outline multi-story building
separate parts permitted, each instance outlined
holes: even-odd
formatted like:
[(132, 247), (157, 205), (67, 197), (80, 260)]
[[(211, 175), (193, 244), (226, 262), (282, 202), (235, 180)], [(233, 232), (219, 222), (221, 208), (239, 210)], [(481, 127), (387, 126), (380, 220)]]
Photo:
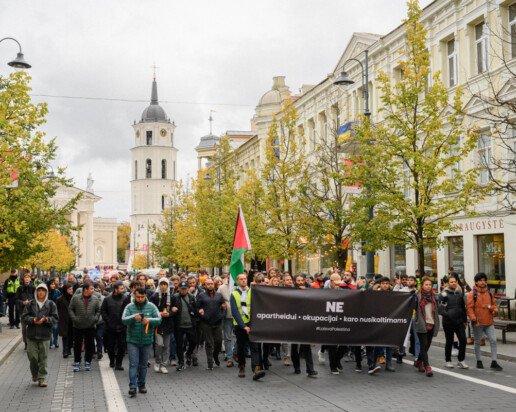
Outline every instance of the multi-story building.
[[(258, 104), (252, 122), (256, 135), (234, 150), (237, 166), (243, 174), (249, 169), (263, 166), (266, 135), (273, 115), (279, 111), (284, 99), (293, 99), (299, 115), (298, 133), (304, 136), (309, 161), (314, 158), (317, 142), (328, 137), (330, 129), (354, 120), (364, 109), (362, 69), (358, 62), (365, 64), (365, 50), (368, 50), (368, 66), (369, 80), (367, 85), (372, 122), (383, 121), (378, 109), (381, 102), (376, 79), (380, 70), (390, 74), (393, 82), (403, 75), (399, 62), (404, 59), (405, 27), (401, 25), (385, 35), (355, 32), (330, 75), (314, 86), (303, 86), (300, 95), (292, 97), (283, 77), (275, 77), (272, 89), (263, 95)], [(459, 85), (463, 90), (466, 113), (472, 115), (485, 111), (485, 106), (475, 95), (497, 91), (502, 99), (514, 100), (516, 96), (516, 82), (511, 74), (516, 68), (516, 0), (435, 0), (422, 10), (422, 21), (427, 29), (427, 39), (432, 74), (439, 71), (452, 96)], [(478, 204), (476, 217), (454, 216), (457, 230), (442, 234), (449, 242), (441, 249), (427, 248), (425, 255), (426, 272), (439, 276), (445, 275), (449, 266), (453, 266), (455, 271), (463, 272), (471, 284), (475, 273), (484, 272), (488, 275), (490, 288), (498, 293), (513, 295), (516, 288), (516, 255), (506, 252), (516, 248), (516, 216), (501, 211), (501, 195), (493, 195)], [(504, 156), (503, 149), (489, 132), (492, 125), (488, 120), (474, 120), (483, 116), (467, 116), (465, 122), (481, 131), (477, 148), (468, 159), (463, 159), (461, 167), (477, 166), (482, 162), (490, 162), (493, 156)], [(415, 250), (407, 250), (403, 244), (376, 253), (376, 270), (383, 274), (414, 273), (417, 266), (417, 254)], [(298, 260), (297, 270), (313, 273), (332, 265), (325, 258), (322, 250), (317, 256), (306, 256)], [(348, 75), (355, 81), (353, 85), (343, 88), (333, 84), (345, 62)], [(353, 258), (357, 263), (359, 274), (365, 274), (365, 251), (353, 249)], [(482, 170), (479, 177), (481, 183), (487, 183), (491, 177), (487, 170)], [(516, 173), (498, 178), (516, 179)], [(515, 128), (506, 131), (516, 137)]]

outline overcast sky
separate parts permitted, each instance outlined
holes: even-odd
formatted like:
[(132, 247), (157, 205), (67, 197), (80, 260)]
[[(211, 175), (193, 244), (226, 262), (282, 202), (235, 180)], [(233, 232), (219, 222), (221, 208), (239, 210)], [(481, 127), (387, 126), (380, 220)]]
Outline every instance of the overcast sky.
[[(44, 128), (48, 135), (57, 137), (59, 155), (56, 164), (67, 167), (67, 175), (73, 178), (77, 187), (84, 188), (89, 171), (95, 180), (94, 191), (104, 199), (96, 204), (96, 216), (115, 217), (120, 221), (128, 220), (130, 211), (130, 150), (134, 139), (131, 124), (139, 119), (150, 98), (152, 75), (151, 65), (156, 62), (159, 99), (168, 116), (176, 122), (175, 142), (178, 149), (178, 176), (182, 179), (195, 175), (197, 166), (195, 148), (201, 136), (209, 132), (209, 109), (215, 110), (213, 127), (216, 134), (229, 130), (247, 130), (259, 97), (271, 88), (273, 75), (283, 75), (294, 94), (304, 84), (316, 84), (334, 69), (353, 32), (387, 33), (399, 25), (406, 14), (405, 0), (215, 0), (208, 1), (150, 0), (125, 0), (53, 1), (1, 0), (0, 37), (14, 37), (21, 43), (26, 60), (33, 66), (31, 70), (33, 95), (71, 96), (76, 98), (34, 97), (35, 102), (46, 101), (49, 106), (48, 121)], [(0, 72), (3, 76), (12, 69), (4, 64), (13, 59), (17, 51), (15, 42), (0, 43)], [(79, 96), (120, 100), (85, 100)]]

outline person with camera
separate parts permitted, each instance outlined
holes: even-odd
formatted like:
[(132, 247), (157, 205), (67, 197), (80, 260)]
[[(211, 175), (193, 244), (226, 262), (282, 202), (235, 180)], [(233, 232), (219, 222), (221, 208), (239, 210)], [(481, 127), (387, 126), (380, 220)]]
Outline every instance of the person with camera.
[(189, 291), (189, 285), (187, 281), (181, 281), (179, 285), (179, 292), (174, 295), (172, 302), (172, 311), (175, 317), (174, 324), (174, 331), (177, 349), (178, 365), (175, 371), (181, 371), (185, 370), (184, 351), (184, 340), (187, 339), (188, 343), (188, 348), (186, 352), (186, 362), (188, 366), (192, 365), (197, 366), (197, 358), (194, 354), (194, 350), (197, 344), (197, 336), (195, 327), (195, 323), (197, 319), (196, 302), (195, 297)]
[(125, 308), (122, 315), (122, 322), (127, 328), (127, 334), (126, 339), (129, 358), (129, 393), (130, 397), (136, 396), (137, 391), (143, 394), (147, 393), (146, 384), (146, 379), (149, 355), (151, 350), (154, 338), (154, 329), (161, 324), (162, 319), (157, 307), (147, 299), (147, 293), (144, 287), (139, 287), (135, 290), (134, 297), (134, 301), (128, 304)]

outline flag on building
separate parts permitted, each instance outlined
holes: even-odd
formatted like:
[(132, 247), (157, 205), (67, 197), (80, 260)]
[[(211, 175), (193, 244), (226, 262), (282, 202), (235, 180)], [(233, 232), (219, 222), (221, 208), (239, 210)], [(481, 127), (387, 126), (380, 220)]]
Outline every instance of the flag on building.
[(352, 122), (348, 122), (343, 125), (339, 126), (337, 133), (338, 135), (338, 140), (339, 144), (345, 143), (347, 141), (351, 138), (352, 124)]
[(251, 245), (243, 213), (241, 207), (239, 207), (235, 231), (230, 267), (230, 273), (231, 277), (230, 281), (230, 285), (234, 284), (238, 275), (244, 272), (244, 253), (251, 249)]

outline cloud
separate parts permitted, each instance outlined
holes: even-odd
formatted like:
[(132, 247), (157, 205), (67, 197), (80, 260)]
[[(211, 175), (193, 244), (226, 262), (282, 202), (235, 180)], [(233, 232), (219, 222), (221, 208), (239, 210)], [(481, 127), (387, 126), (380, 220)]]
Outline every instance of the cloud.
[[(328, 0), (316, 3), (308, 0), (264, 0), (257, 2), (232, 0), (204, 1), (184, 1), (96, 0), (85, 2), (47, 0), (43, 2), (19, 0), (2, 2), (3, 34), (20, 40), (27, 60), (32, 64), (33, 94), (111, 98), (149, 101), (152, 76), (151, 64), (156, 61), (160, 100), (172, 102), (161, 104), (177, 125), (175, 140), (178, 150), (178, 175), (184, 180), (195, 175), (197, 166), (195, 148), (201, 137), (209, 131), (209, 109), (215, 109), (214, 132), (218, 134), (229, 129), (248, 130), (254, 107), (263, 93), (270, 89), (273, 75), (285, 75), (287, 83), (295, 93), (304, 84), (317, 84), (333, 69), (354, 31), (387, 33), (399, 25), (405, 13), (405, 0), (368, 0), (366, 9), (363, 2)], [(87, 174), (91, 171), (96, 182), (94, 187), (103, 200), (96, 205), (96, 214), (126, 220), (129, 216), (130, 147), (133, 143), (132, 122), (139, 119), (148, 102), (135, 102), (34, 97), (35, 101), (48, 101), (50, 112), (44, 130), (51, 136), (56, 136), (59, 147), (59, 164), (68, 166), (68, 172), (78, 187), (85, 187)], [(0, 48), (0, 61), (11, 61), (16, 51), (15, 45), (4, 42)], [(2, 64), (2, 74), (11, 69)], [(232, 105), (216, 105), (212, 103), (227, 103)]]

